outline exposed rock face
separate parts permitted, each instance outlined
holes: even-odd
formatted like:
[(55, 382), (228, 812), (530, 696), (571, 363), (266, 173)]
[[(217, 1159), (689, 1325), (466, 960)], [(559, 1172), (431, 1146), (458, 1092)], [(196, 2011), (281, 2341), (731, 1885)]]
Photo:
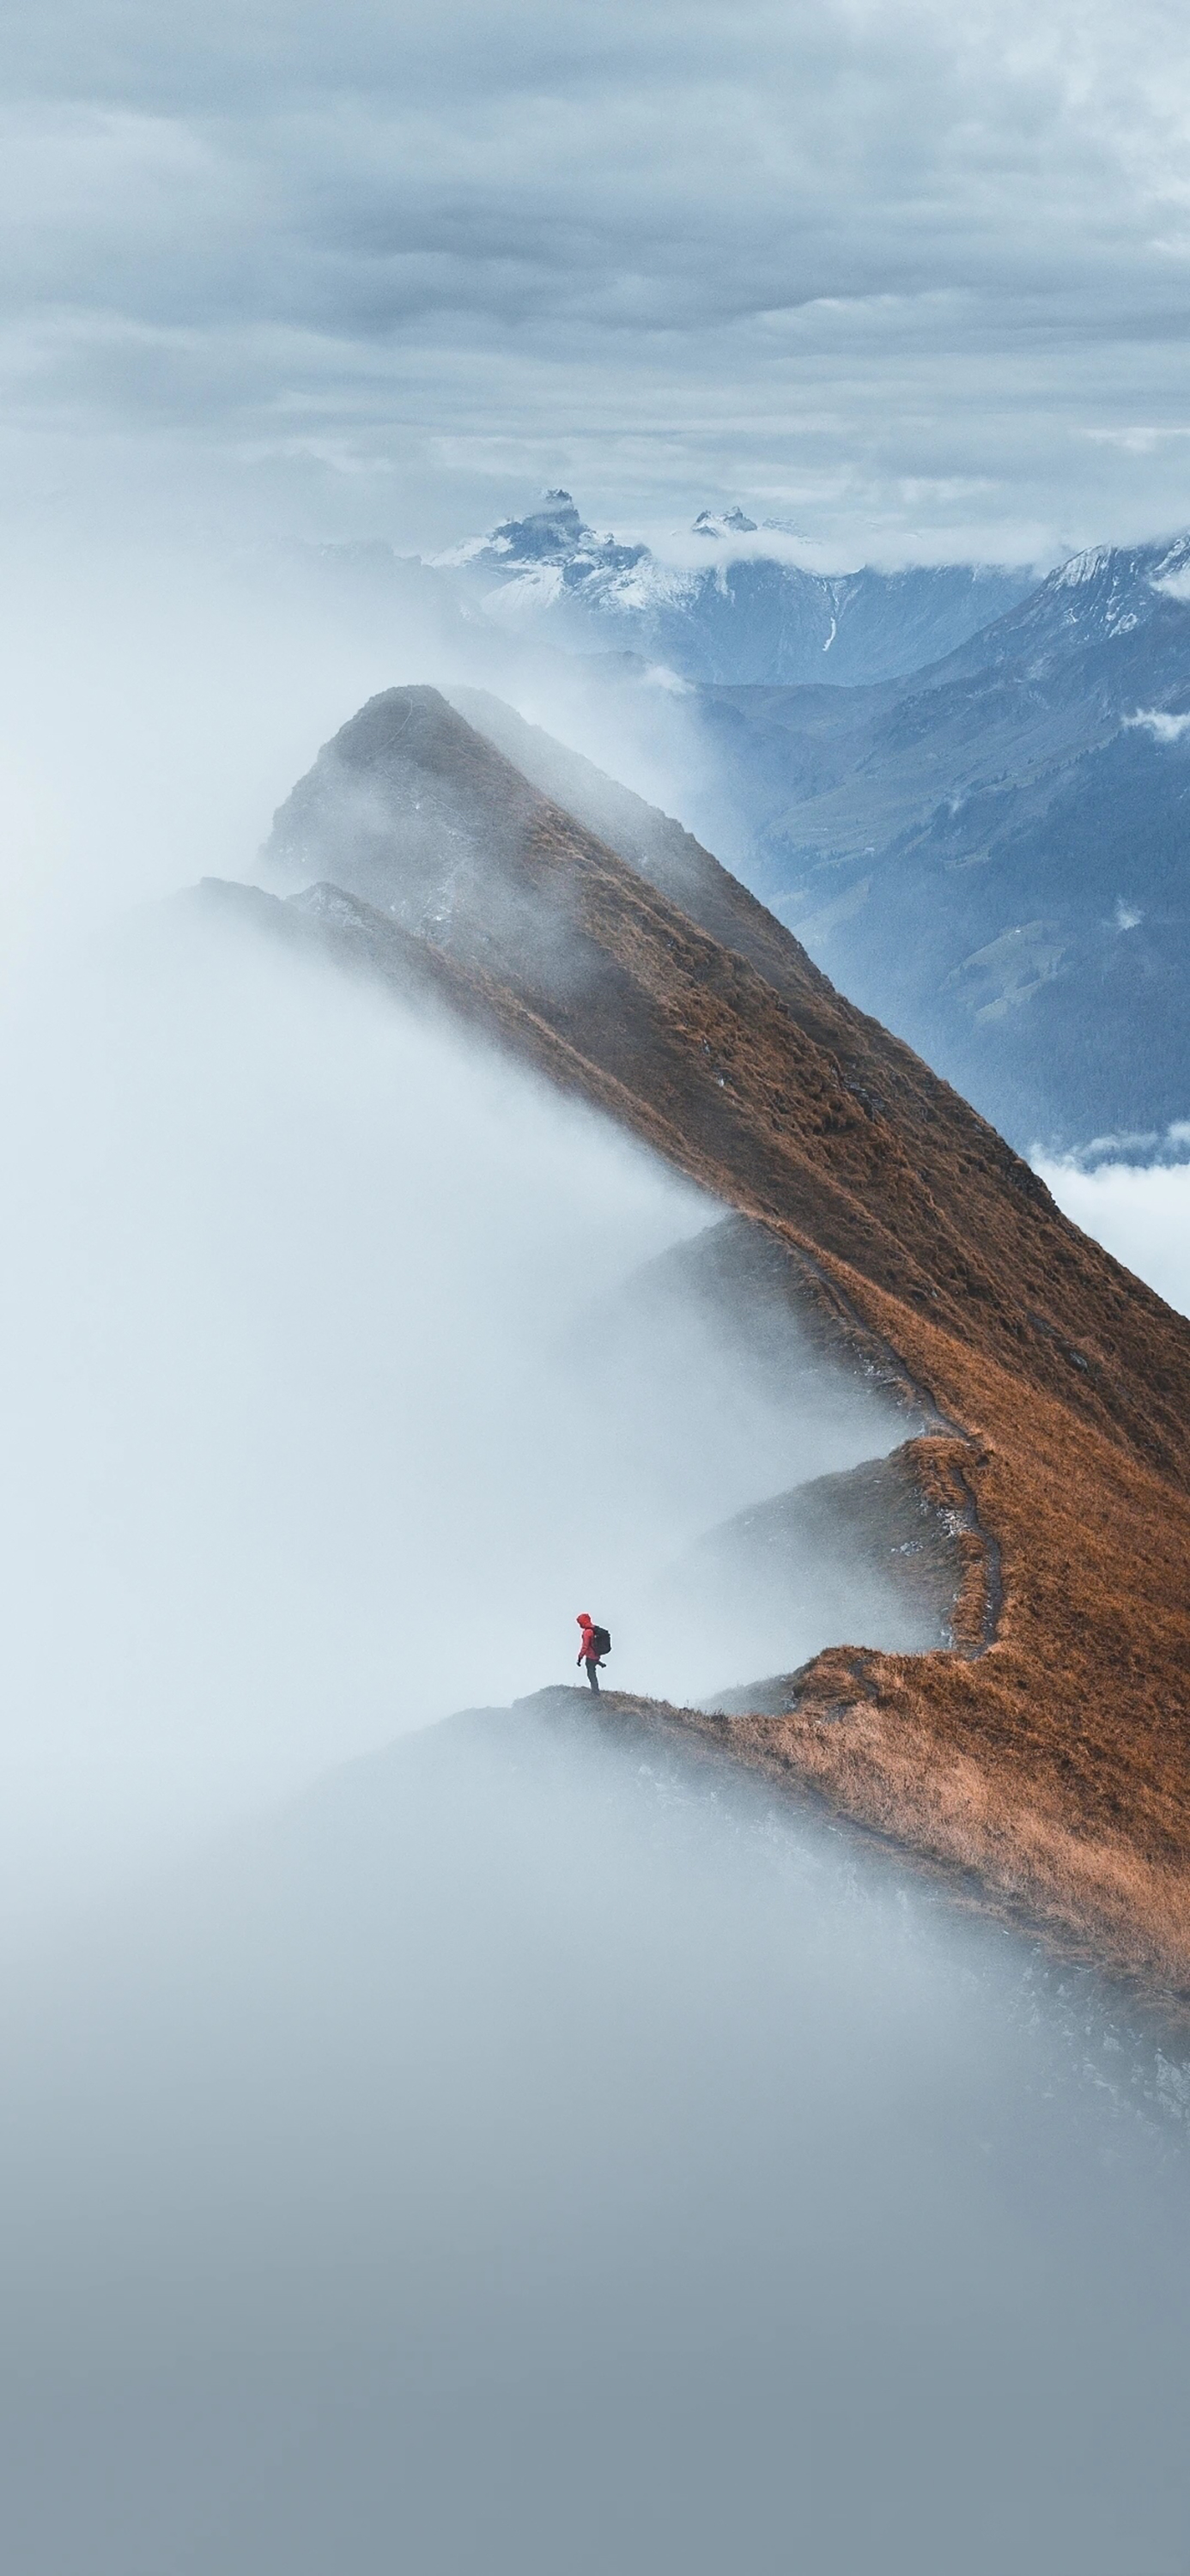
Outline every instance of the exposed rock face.
[(373, 701), (331, 744), (279, 814), (269, 855), (305, 887), (289, 905), (231, 888), (220, 894), (403, 990), (425, 990), (603, 1106), (749, 1221), (740, 1247), (758, 1238), (781, 1255), (790, 1296), (868, 1363), (900, 1376), (929, 1411), (899, 1470), (948, 1529), (956, 1586), (949, 1649), (911, 1656), (830, 1650), (730, 1730), (741, 1756), (813, 1784), (852, 1813), (1019, 1894), (1119, 1963), (1190, 1982), (1190, 1605), (1190, 1327), (1068, 1223), (1004, 1141), (905, 1048), (836, 993), (792, 938), (697, 845), (677, 853), (664, 888), (535, 787), (433, 691), (405, 689)]

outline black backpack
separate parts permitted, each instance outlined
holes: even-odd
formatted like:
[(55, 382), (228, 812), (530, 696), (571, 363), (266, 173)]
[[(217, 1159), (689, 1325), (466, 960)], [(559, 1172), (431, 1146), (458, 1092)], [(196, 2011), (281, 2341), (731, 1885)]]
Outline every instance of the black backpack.
[(610, 1653), (612, 1644), (610, 1631), (606, 1627), (595, 1625), (591, 1629), (590, 1642), (596, 1657), (604, 1657)]

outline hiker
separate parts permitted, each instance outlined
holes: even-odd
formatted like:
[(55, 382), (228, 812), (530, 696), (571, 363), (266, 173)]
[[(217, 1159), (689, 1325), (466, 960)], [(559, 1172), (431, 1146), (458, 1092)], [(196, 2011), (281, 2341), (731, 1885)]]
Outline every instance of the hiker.
[(589, 1613), (577, 1614), (577, 1623), (581, 1629), (580, 1647), (577, 1663), (585, 1665), (590, 1686), (595, 1695), (599, 1694), (598, 1668), (602, 1659), (610, 1650), (611, 1644), (610, 1632), (592, 1621)]

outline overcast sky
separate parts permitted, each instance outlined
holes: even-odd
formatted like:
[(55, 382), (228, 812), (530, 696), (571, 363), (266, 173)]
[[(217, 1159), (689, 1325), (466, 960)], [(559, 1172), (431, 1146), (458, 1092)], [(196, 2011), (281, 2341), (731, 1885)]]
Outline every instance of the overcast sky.
[(793, 522), (836, 561), (968, 551), (1037, 561), (1096, 538), (1150, 534), (1190, 520), (1190, 396), (1186, 371), (1190, 238), (1190, 44), (1181, 0), (623, 0), (210, 0), (64, 0), (53, 10), (21, 0), (6, 15), (1, 175), (10, 235), (0, 310), (6, 510), (48, 528), (96, 516), (194, 532), (391, 537), (405, 547), (439, 546), (564, 481), (598, 524), (656, 533), (728, 498)]

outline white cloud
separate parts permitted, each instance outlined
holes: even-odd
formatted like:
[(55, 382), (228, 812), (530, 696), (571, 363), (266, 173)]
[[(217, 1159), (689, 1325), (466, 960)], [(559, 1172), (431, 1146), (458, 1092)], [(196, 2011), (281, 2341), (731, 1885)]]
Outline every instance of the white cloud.
[[(1147, 729), (1156, 741), (1170, 743), (1179, 740), (1190, 728), (1190, 713), (1173, 714), (1162, 710), (1142, 710), (1124, 719), (1125, 727)], [(1189, 588), (1181, 595), (1190, 596)], [(1168, 589), (1172, 585), (1160, 585)]]
[[(1035, 1156), (1035, 1166), (1065, 1213), (1182, 1313), (1190, 1314), (1190, 1163), (1141, 1165), (1124, 1161), (1107, 1161), (1090, 1171)], [(1190, 1126), (1181, 1121), (1169, 1131), (1170, 1141), (1190, 1140)]]

